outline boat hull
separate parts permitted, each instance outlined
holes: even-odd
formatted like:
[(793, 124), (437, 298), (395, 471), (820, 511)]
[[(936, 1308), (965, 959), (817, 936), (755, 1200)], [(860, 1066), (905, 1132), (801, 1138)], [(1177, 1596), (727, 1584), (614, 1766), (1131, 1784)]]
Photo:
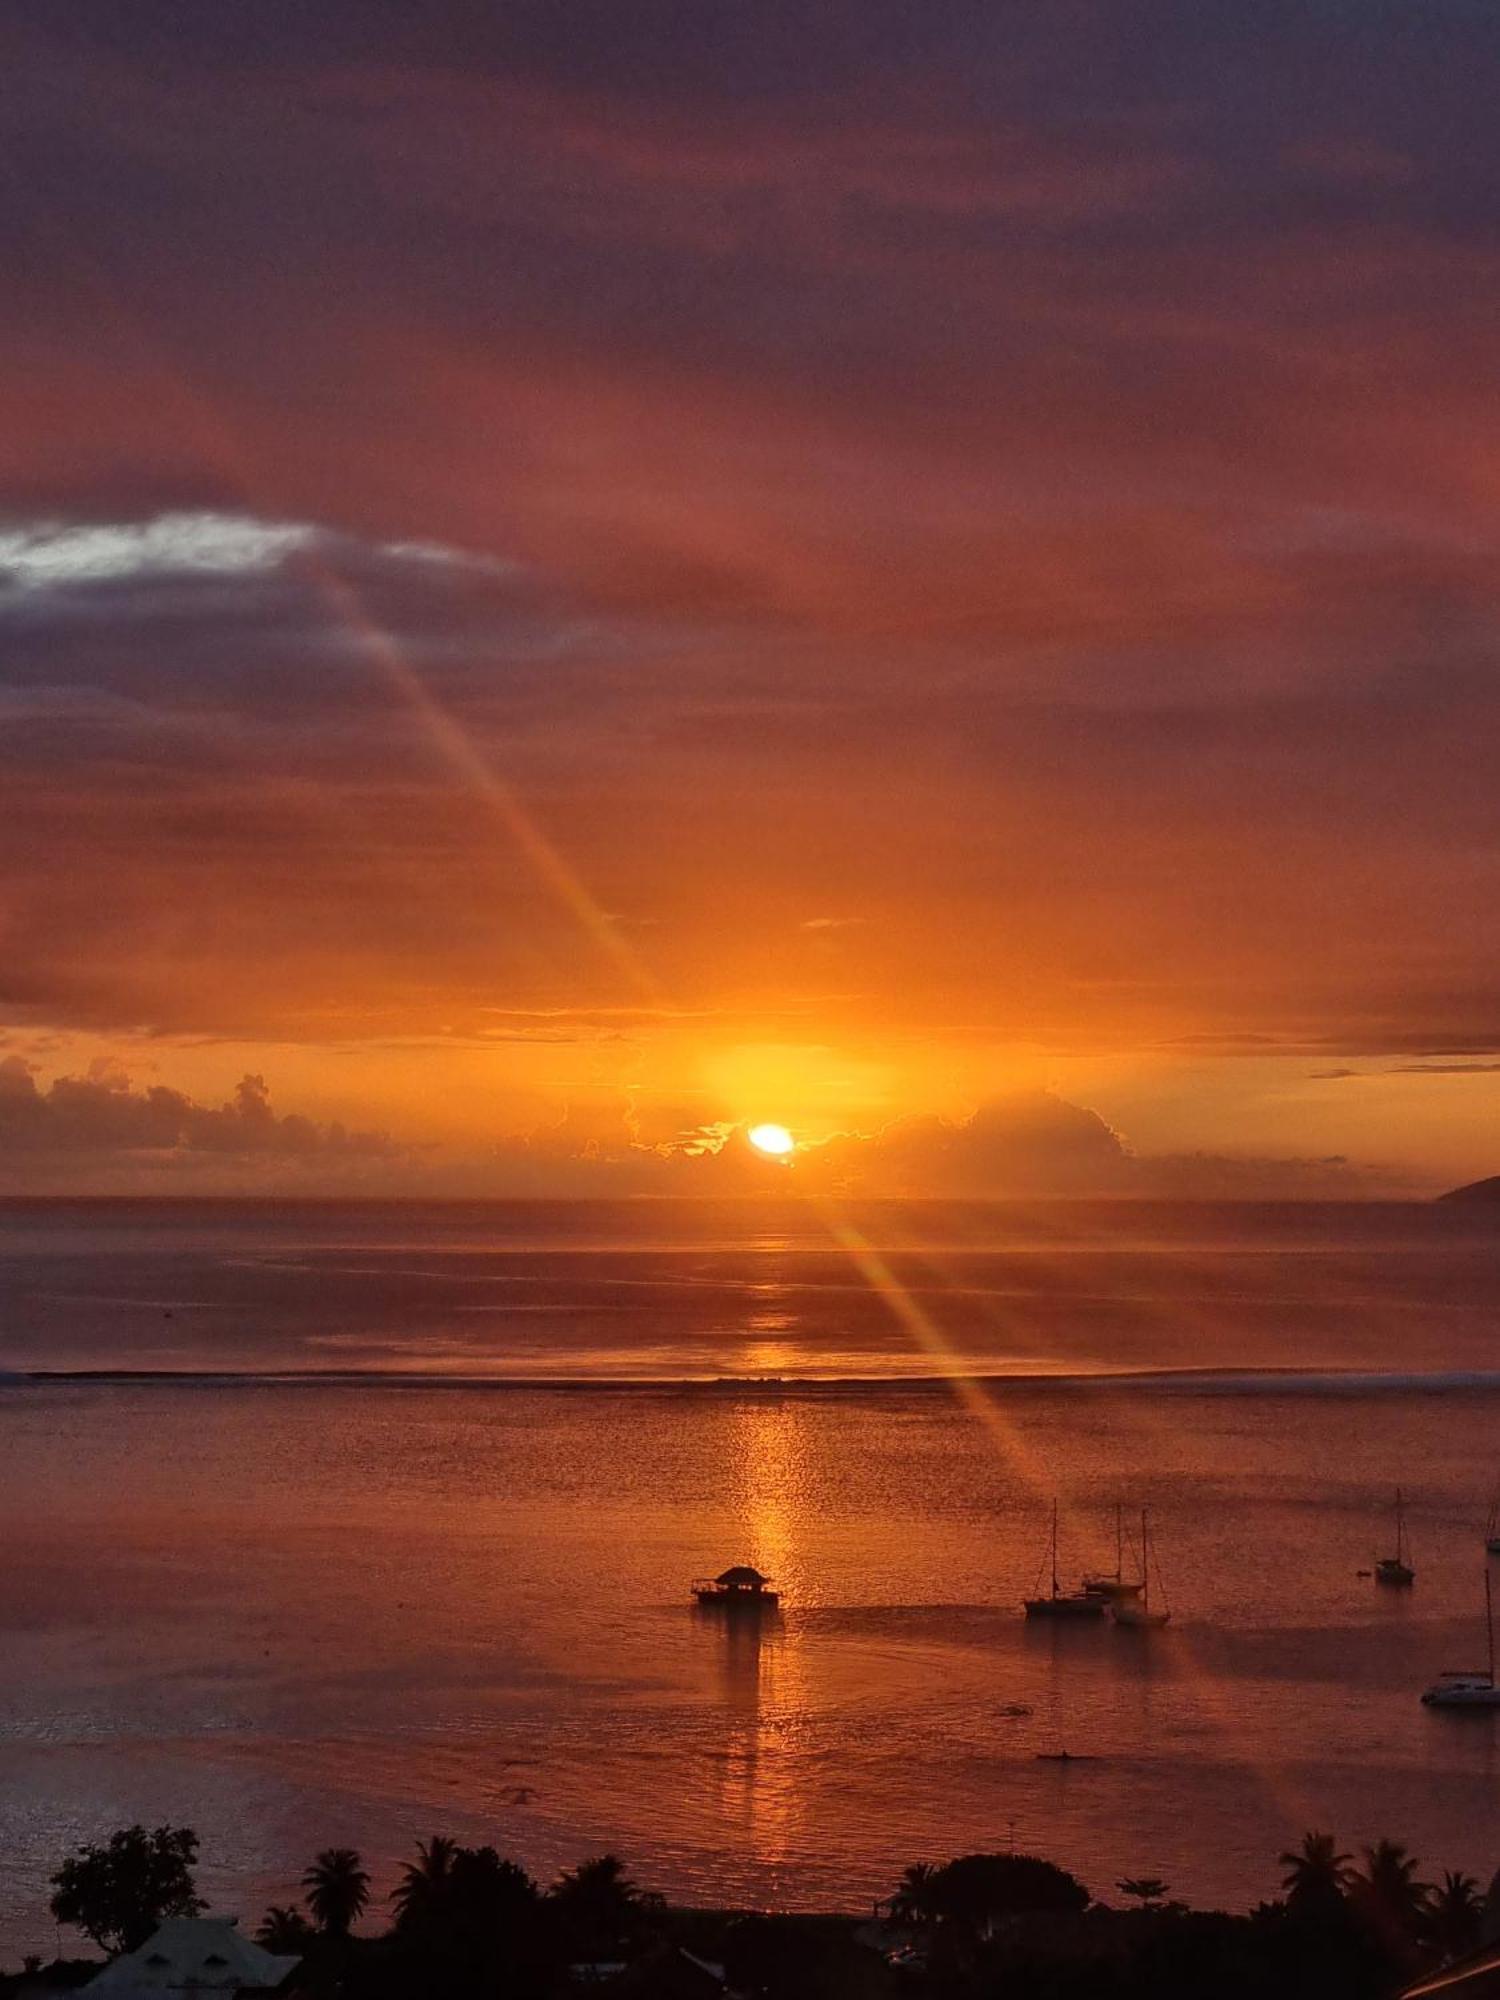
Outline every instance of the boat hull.
[(1458, 1683), (1446, 1686), (1440, 1683), (1425, 1690), (1421, 1697), (1424, 1706), (1454, 1710), (1500, 1710), (1500, 1688), (1491, 1683), (1476, 1681), (1471, 1684)]
[(1024, 1600), (1025, 1616), (1029, 1619), (1049, 1619), (1069, 1621), (1094, 1620), (1102, 1618), (1107, 1608), (1107, 1601), (1099, 1597), (1061, 1596), (1037, 1598)]

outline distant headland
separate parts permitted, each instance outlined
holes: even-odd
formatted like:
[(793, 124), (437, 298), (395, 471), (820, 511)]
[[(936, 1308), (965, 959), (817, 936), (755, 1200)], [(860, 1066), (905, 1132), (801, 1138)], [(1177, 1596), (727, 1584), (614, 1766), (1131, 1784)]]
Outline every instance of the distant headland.
[(1500, 1204), (1500, 1174), (1457, 1187), (1444, 1193), (1438, 1199), (1445, 1202), (1467, 1202)]

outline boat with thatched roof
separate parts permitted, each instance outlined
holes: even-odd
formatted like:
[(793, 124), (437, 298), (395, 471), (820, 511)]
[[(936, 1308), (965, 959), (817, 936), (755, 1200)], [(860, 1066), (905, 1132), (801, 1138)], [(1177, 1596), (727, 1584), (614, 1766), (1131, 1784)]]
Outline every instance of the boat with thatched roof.
[(774, 1608), (779, 1602), (779, 1593), (768, 1586), (770, 1581), (752, 1566), (735, 1564), (716, 1577), (695, 1579), (691, 1587), (693, 1595), (701, 1606), (734, 1610), (756, 1610)]

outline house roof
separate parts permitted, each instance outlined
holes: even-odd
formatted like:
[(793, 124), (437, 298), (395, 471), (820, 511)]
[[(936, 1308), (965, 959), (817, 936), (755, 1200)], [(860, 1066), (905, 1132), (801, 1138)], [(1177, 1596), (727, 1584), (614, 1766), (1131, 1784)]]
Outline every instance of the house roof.
[(769, 1580), (753, 1567), (746, 1565), (736, 1565), (719, 1574), (715, 1581), (727, 1585), (763, 1585)]
[(1492, 1943), (1466, 1958), (1423, 1977), (1403, 1990), (1398, 2000), (1425, 2000), (1425, 1996), (1432, 1996), (1432, 2000), (1495, 2000), (1500, 1994), (1500, 1944)]
[(631, 1965), (614, 1984), (614, 1990), (635, 2000), (721, 2000), (726, 1991), (724, 1968), (679, 1946), (663, 1944)]
[(301, 1962), (297, 1957), (272, 1954), (238, 1931), (234, 1917), (194, 1917), (167, 1919), (142, 1946), (111, 1961), (83, 1990), (124, 2000), (126, 1996), (169, 1993), (204, 1994), (275, 1990)]

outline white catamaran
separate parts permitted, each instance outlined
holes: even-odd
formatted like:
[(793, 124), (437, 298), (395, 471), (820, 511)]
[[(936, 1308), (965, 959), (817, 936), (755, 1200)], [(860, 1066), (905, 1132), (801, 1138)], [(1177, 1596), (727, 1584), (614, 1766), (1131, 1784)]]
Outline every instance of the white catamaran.
[(1486, 1671), (1464, 1670), (1443, 1672), (1422, 1694), (1421, 1699), (1425, 1706), (1452, 1709), (1500, 1709), (1500, 1688), (1496, 1687), (1492, 1599), (1489, 1571), (1486, 1565), (1484, 1576), (1484, 1588), (1488, 1662)]

